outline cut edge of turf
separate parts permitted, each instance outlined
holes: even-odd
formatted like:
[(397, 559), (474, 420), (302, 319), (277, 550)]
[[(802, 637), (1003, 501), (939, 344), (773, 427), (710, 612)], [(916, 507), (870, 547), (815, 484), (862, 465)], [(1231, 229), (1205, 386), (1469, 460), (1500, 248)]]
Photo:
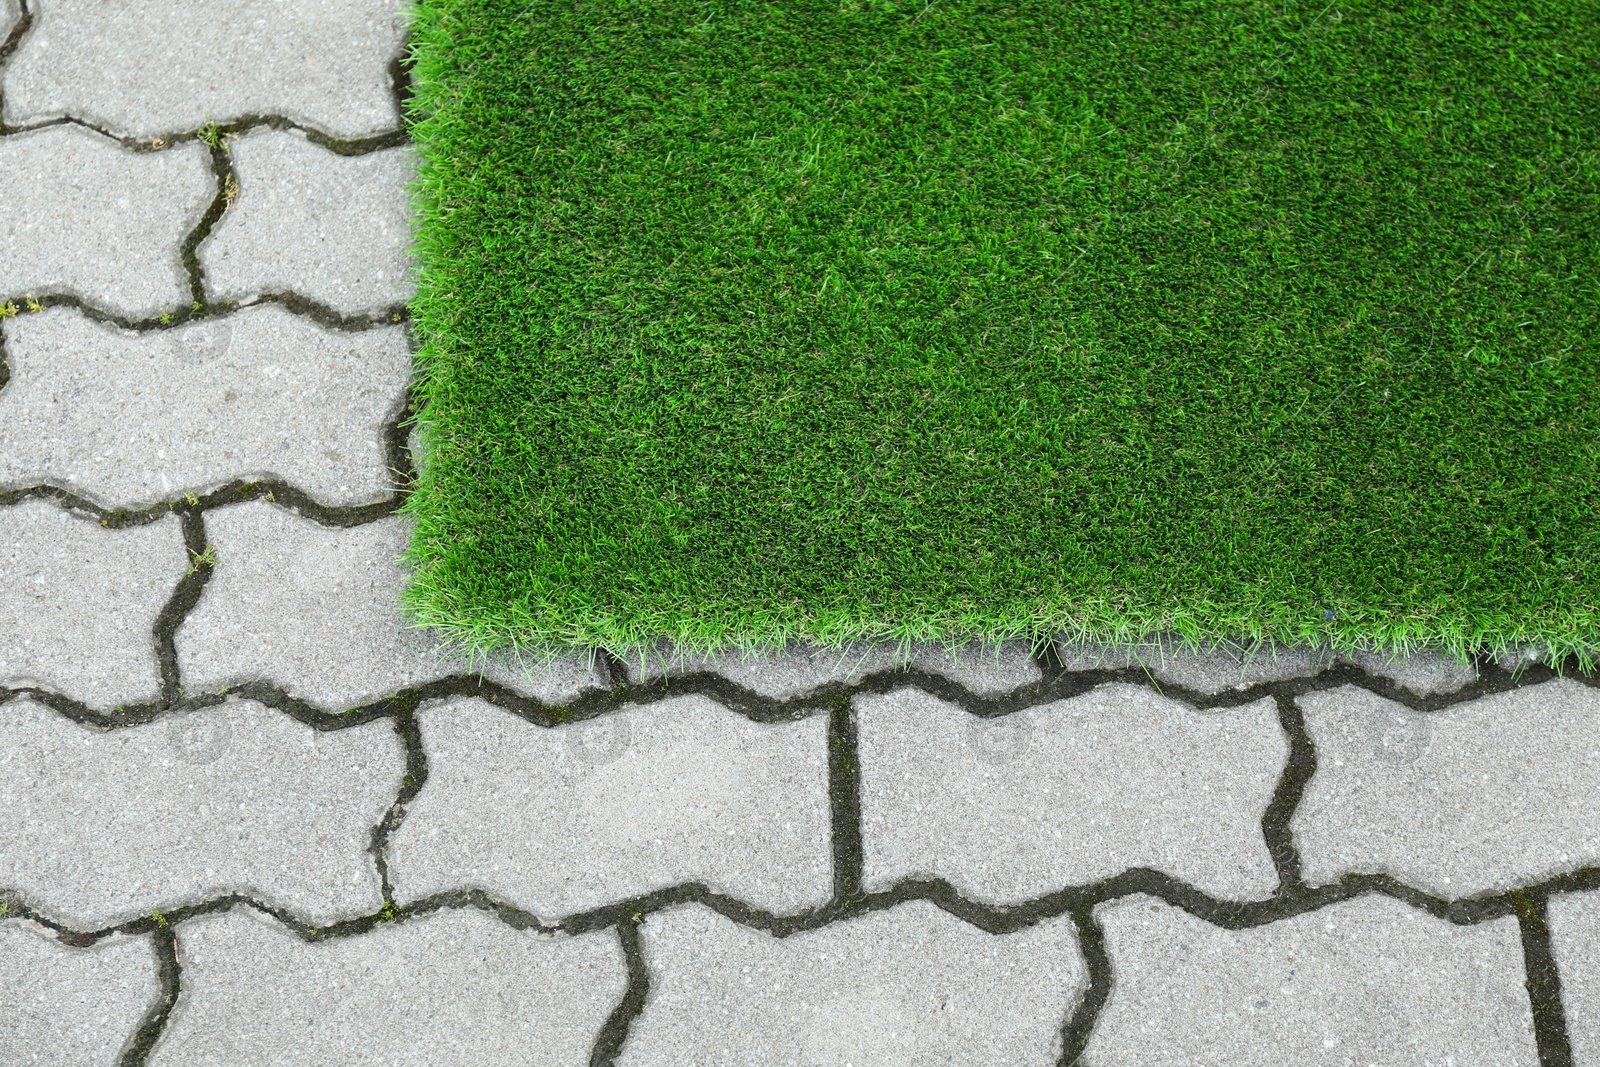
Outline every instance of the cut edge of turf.
[(747, 657), (799, 645), (834, 651), (864, 644), (893, 644), (902, 660), (912, 646), (942, 645), (947, 651), (974, 643), (988, 653), (1004, 642), (1025, 641), (1035, 655), (1055, 641), (1101, 649), (1158, 644), (1169, 651), (1202, 652), (1220, 645), (1253, 655), (1260, 651), (1300, 646), (1334, 653), (1361, 652), (1394, 658), (1432, 649), (1464, 663), (1477, 655), (1551, 664), (1559, 671), (1569, 664), (1587, 674), (1600, 662), (1600, 639), (1587, 619), (1561, 618), (1542, 626), (1512, 617), (1470, 620), (1442, 612), (1378, 619), (1334, 611), (1334, 618), (1309, 620), (1288, 605), (1275, 610), (1248, 610), (1220, 604), (1186, 604), (1159, 611), (1123, 610), (1108, 602), (1001, 610), (974, 609), (960, 614), (931, 612), (893, 622), (846, 612), (787, 617), (774, 612), (739, 628), (713, 617), (693, 619), (669, 618), (628, 626), (602, 615), (565, 619), (558, 626), (519, 605), (506, 604), (494, 618), (462, 610), (431, 575), (428, 558), (413, 545), (406, 557), (417, 572), (402, 596), (402, 608), (415, 626), (435, 632), (445, 649), (475, 665), (507, 657), (521, 665), (541, 670), (578, 650), (603, 650), (625, 661), (641, 661), (670, 648), (675, 659), (736, 651)]

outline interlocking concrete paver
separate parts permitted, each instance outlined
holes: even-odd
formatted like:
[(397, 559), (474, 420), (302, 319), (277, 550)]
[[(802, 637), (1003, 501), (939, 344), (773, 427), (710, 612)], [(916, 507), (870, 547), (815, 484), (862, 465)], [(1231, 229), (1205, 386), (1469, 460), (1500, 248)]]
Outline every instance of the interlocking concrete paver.
[(1072, 885), (1093, 882), (1134, 866), (1158, 869), (1223, 898), (1269, 897), (1279, 881), (1259, 825), (1289, 752), (1271, 699), (1220, 711), (1197, 711), (1143, 687), (1110, 684), (1078, 697), (985, 720), (912, 688), (857, 699), (867, 885), (878, 890), (910, 875), (945, 877), (962, 892), (991, 902), (1015, 903)]
[(1160, 681), (1210, 695), (1272, 681), (1312, 676), (1329, 666), (1334, 659), (1329, 651), (1301, 646), (1250, 645), (1231, 642), (1204, 642), (1197, 648), (1189, 648), (1173, 637), (1133, 644), (1098, 644), (1062, 636), (1057, 639), (1057, 652), (1068, 670), (1141, 668)]
[(290, 291), (343, 313), (373, 312), (404, 303), (414, 292), (409, 278), (411, 225), (407, 184), (414, 174), (415, 160), (411, 148), (396, 148), (355, 156), (341, 156), (294, 133), (265, 130), (245, 135), (232, 142), (231, 155), (241, 191), (232, 206), (198, 251), (212, 298), (242, 302), (262, 293)]
[(1340, 658), (1361, 668), (1369, 673), (1388, 679), (1416, 694), (1427, 695), (1452, 692), (1477, 680), (1478, 674), (1472, 664), (1435, 650), (1417, 650), (1402, 656), (1362, 651), (1342, 653)]
[(1600, 893), (1552, 894), (1549, 900), (1548, 920), (1552, 951), (1560, 976), (1561, 996), (1574, 1063), (1580, 1067), (1592, 1067), (1600, 1062)]
[(614, 932), (600, 931), (575, 937), (512, 929), (482, 911), (438, 911), (348, 938), (308, 944), (261, 915), (238, 907), (225, 914), (195, 918), (178, 927), (179, 958), (184, 968), (184, 992), (150, 1060), (152, 1067), (232, 1067), (365, 1064), (428, 1067), (577, 1067), (588, 1064), (593, 1041), (624, 990), (625, 964)]
[(0, 446), (0, 485), (52, 484), (67, 487), (107, 506), (142, 507), (189, 490), (205, 490), (235, 479), (280, 478), (327, 504), (357, 504), (384, 498), (394, 477), (388, 468), (382, 427), (400, 403), (410, 374), (410, 350), (401, 327), (352, 333), (329, 330), (275, 306), (263, 306), (173, 330), (136, 333), (94, 321), (66, 307), (19, 317), (3, 326), (13, 376), (0, 397), (0, 418), (8, 429)]
[(0, 844), (0, 885), (14, 888), (43, 911), (79, 928), (91, 928), (237, 891), (319, 922), (376, 911), (382, 901), (376, 866), (367, 851), (372, 830), (395, 799), (404, 773), (404, 752), (388, 721), (322, 734), (254, 701), (231, 702), (111, 732), (89, 729), (27, 699), (0, 706), (0, 810), (5, 812), (6, 832)]
[[(355, 527), (324, 527), (261, 500), (206, 513), (208, 541), (216, 550), (216, 567), (198, 605), (176, 632), (176, 646), (186, 689), (197, 693), (248, 680), (268, 680), (317, 705), (333, 710), (369, 701), (402, 688), (472, 668), (442, 653), (436, 635), (414, 628), (399, 610), (399, 596), (409, 573), (398, 560), (408, 543), (408, 524), (398, 515)], [(567, 700), (602, 681), (586, 655), (575, 654), (532, 676), (501, 667), (486, 668), (483, 674), (551, 702)]]
[(35, 22), (7, 67), (3, 85), (6, 122), (17, 125), (70, 115), (108, 128), (117, 135), (143, 137), (193, 129), (207, 122), (226, 123), (255, 114), (280, 114), (338, 137), (358, 138), (389, 130), (398, 122), (388, 65), (399, 50), (405, 26), (398, 0), (237, 0), (223, 9), (205, 0), (166, 0), (156, 8), (143, 4), (86, 4), (60, 0), (34, 0)]
[(996, 695), (1036, 681), (1041, 677), (1023, 641), (984, 646), (976, 642), (950, 649), (943, 645), (921, 644), (902, 650), (895, 645), (859, 643), (835, 650), (794, 644), (780, 650), (746, 654), (732, 649), (714, 654), (689, 654), (665, 644), (642, 656), (636, 653), (625, 662), (630, 682), (680, 676), (696, 671), (711, 671), (763, 696), (781, 700), (803, 695), (831, 683), (853, 684), (866, 675), (909, 665), (947, 677), (982, 695)]
[(23, 919), (0, 920), (0, 989), (5, 991), (0, 1007), (0, 1063), (22, 1067), (115, 1067), (145, 1014), (160, 997), (156, 963), (147, 937), (110, 937), (87, 948), (71, 948), (59, 942), (51, 931)]
[(179, 248), (215, 194), (215, 182), (204, 146), (189, 143), (158, 152), (135, 152), (81, 127), (65, 125), (0, 138), (0, 200), (9, 206), (0, 219), (0, 299), (57, 293), (72, 294), (104, 310), (131, 318), (146, 318), (190, 304), (191, 295)]
[(1047, 1065), (1058, 1062), (1061, 1029), (1080, 996), (1086, 980), (1073, 924), (1063, 916), (1001, 937), (986, 933), (925, 902), (915, 901), (781, 939), (740, 926), (698, 904), (654, 914), (643, 925), (643, 946), (651, 982), (650, 996), (618, 1061), (623, 1064), (690, 1064), (721, 1067), (749, 1064), (787, 1064), (871, 1067), (935, 1064)]
[(1353, 686), (1298, 697), (1318, 756), (1318, 767), (1291, 822), (1308, 882), (1334, 882), (1347, 872), (1390, 873), (1408, 884), (1450, 899), (1528, 884), (1558, 872), (1600, 862), (1600, 692), (1570, 680), (1557, 680), (1458, 704), (1443, 712), (1419, 713)]
[(1083, 1061), (1093, 1067), (1213, 1064), (1272, 1067), (1287, 1063), (1333, 1067), (1379, 1064), (1490, 1064), (1500, 1067), (1533, 1067), (1538, 1064), (1517, 922), (1509, 916), (1468, 927), (1456, 926), (1384, 896), (1369, 895), (1253, 929), (1226, 931), (1148, 896), (1134, 896), (1097, 908), (1114, 974), (1111, 994), (1093, 1033)]
[(160, 674), (151, 630), (189, 563), (178, 520), (170, 516), (140, 527), (109, 529), (37, 498), (0, 508), (0, 634), (0, 685), (43, 687), (106, 710), (113, 705), (157, 699), (160, 694)]
[(772, 725), (753, 722), (702, 697), (690, 696), (624, 710), (553, 729), (540, 728), (478, 699), (457, 699), (419, 712), (430, 776), (390, 843), (389, 870), (401, 904), (436, 892), (478, 887), (549, 920), (682, 882), (697, 881), (762, 908), (791, 912), (827, 901), (832, 889), (825, 716)]

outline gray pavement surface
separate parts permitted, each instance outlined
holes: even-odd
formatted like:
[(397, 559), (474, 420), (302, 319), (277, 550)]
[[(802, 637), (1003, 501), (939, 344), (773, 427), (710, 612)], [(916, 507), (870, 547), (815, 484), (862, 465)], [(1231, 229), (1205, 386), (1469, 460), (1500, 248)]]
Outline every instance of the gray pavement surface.
[(1555, 674), (1534, 648), (1463, 662), (1426, 648), (1404, 657), (1251, 644), (1088, 646), (1065, 633), (987, 647), (881, 646), (684, 657), (665, 647), (632, 663), (591, 648), (543, 658), (464, 662), (401, 613), (410, 482), (409, 180), (416, 163), (402, 123), (404, 12), (398, 1), (0, 3), (0, 438), (0, 1067), (16, 1064), (1110, 1064), (1600, 1065), (1600, 843), (1594, 806), (1600, 725), (1592, 677)]
[(1224, 930), (1148, 896), (1132, 896), (1100, 908), (1107, 952), (1122, 980), (1114, 988), (1083, 1061), (1095, 1067), (1223, 1063), (1269, 1067), (1289, 1063), (1308, 1065), (1473, 1063), (1532, 1067), (1539, 1062), (1523, 976), (1522, 952), (1516, 919), (1507, 916), (1472, 926), (1456, 926), (1386, 897), (1367, 896), (1252, 929)]

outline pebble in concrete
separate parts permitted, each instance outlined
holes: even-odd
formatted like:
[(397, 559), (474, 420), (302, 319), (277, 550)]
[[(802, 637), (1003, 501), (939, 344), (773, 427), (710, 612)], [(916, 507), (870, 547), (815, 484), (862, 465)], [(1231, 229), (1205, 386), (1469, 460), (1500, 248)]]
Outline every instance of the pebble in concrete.
[(1328, 652), (1303, 646), (1250, 645), (1233, 642), (1206, 642), (1194, 649), (1171, 637), (1134, 644), (1103, 645), (1072, 639), (1064, 635), (1057, 639), (1057, 651), (1067, 671), (1140, 668), (1164, 683), (1183, 687), (1208, 696), (1261, 683), (1313, 676), (1331, 664), (1332, 658)]
[(619, 1059), (622, 1064), (790, 1064), (868, 1067), (932, 1064), (1054, 1065), (1059, 1058), (1061, 1029), (1080, 997), (1086, 979), (1072, 922), (1063, 916), (1001, 937), (985, 933), (920, 900), (781, 939), (742, 927), (698, 904), (654, 914), (643, 925), (643, 947), (651, 981), (650, 996)]
[(477, 699), (457, 699), (419, 713), (430, 776), (390, 843), (390, 871), (400, 903), (447, 890), (476, 886), (549, 920), (679, 883), (695, 881), (764, 909), (788, 913), (826, 902), (832, 889), (825, 716), (778, 724), (755, 723), (700, 696), (646, 705), (547, 730)]
[(69, 124), (0, 138), (0, 200), (9, 206), (0, 218), (0, 303), (9, 297), (25, 315), (27, 296), (63, 293), (82, 297), (100, 309), (131, 318), (152, 318), (161, 312), (187, 306), (192, 297), (180, 257), (180, 246), (216, 193), (205, 148), (193, 143), (150, 154), (129, 151), (110, 139)]
[(160, 696), (160, 678), (151, 629), (189, 563), (177, 518), (167, 516), (151, 524), (112, 530), (35, 497), (0, 509), (0, 619), (0, 685), (43, 687), (105, 710), (116, 704), (153, 700)]
[[(409, 574), (398, 559), (410, 540), (405, 519), (393, 517), (354, 527), (323, 527), (264, 501), (209, 511), (206, 516), (208, 541), (216, 550), (217, 563), (200, 601), (176, 633), (179, 664), (188, 692), (209, 691), (248, 680), (267, 680), (325, 709), (343, 708), (471, 668), (442, 654), (435, 636), (413, 627), (401, 612), (398, 599)], [(567, 701), (586, 688), (602, 684), (592, 661), (577, 653), (530, 677), (502, 668), (485, 669), (486, 675), (549, 702)]]
[(1387, 897), (1369, 895), (1252, 929), (1230, 932), (1141, 894), (1098, 908), (1114, 978), (1109, 1000), (1097, 1022), (1083, 1061), (1098, 1067), (1210, 1064), (1273, 1067), (1287, 1063), (1333, 1067), (1376, 1064), (1492, 1064), (1498, 1067), (1534, 1067), (1538, 1064), (1517, 921), (1508, 916), (1470, 927), (1455, 926)]
[(369, 136), (394, 128), (398, 121), (388, 66), (399, 50), (405, 27), (400, 3), (344, 0), (237, 0), (222, 13), (208, 0), (168, 0), (155, 10), (143, 4), (84, 4), (61, 0), (34, 0), (34, 23), (6, 68), (4, 83), (5, 121), (15, 126), (70, 115), (106, 127), (119, 136), (147, 137), (194, 129), (207, 122), (227, 123), (249, 115), (278, 114), (344, 139)]
[(1259, 825), (1289, 751), (1271, 699), (1225, 710), (1198, 711), (1137, 685), (1108, 685), (1075, 698), (986, 720), (914, 689), (857, 698), (867, 883), (882, 889), (907, 876), (944, 877), (964, 893), (995, 903), (1013, 903), (1111, 876), (1131, 867), (1153, 867), (1221, 898), (1269, 897), (1279, 881)]
[(152, 1067), (274, 1067), (281, 1064), (383, 1064), (387, 1067), (578, 1067), (587, 1063), (598, 1032), (621, 997), (625, 983), (625, 963), (615, 934), (608, 930), (575, 937), (514, 929), (477, 910), (446, 910), (378, 927), (353, 937), (307, 943), (250, 909), (236, 908), (225, 914), (195, 918), (177, 928), (184, 992), (150, 1060)]
[(410, 148), (399, 148), (343, 157), (292, 132), (261, 131), (237, 139), (230, 150), (241, 191), (231, 209), (200, 248), (200, 259), (213, 299), (243, 301), (262, 293), (289, 291), (342, 313), (377, 312), (404, 303), (415, 290), (409, 279), (410, 212), (407, 185), (414, 173), (414, 155)]
[(729, 650), (713, 654), (692, 654), (663, 645), (645, 654), (631, 656), (626, 663), (630, 681), (637, 682), (704, 671), (714, 672), (767, 698), (783, 700), (806, 694), (828, 684), (854, 684), (866, 675), (909, 665), (950, 679), (981, 695), (997, 695), (1040, 680), (1040, 672), (1030, 657), (1025, 642), (1004, 642), (998, 646), (973, 643), (953, 648), (930, 644), (913, 646), (903, 653), (895, 645), (858, 643), (837, 650), (792, 644), (780, 651), (751, 653)]
[(0, 857), (0, 885), (12, 887), (42, 911), (84, 930), (236, 891), (318, 922), (369, 913), (381, 906), (381, 886), (368, 848), (371, 831), (394, 801), (404, 773), (403, 750), (388, 721), (322, 734), (254, 701), (231, 702), (112, 732), (91, 729), (24, 699), (0, 708), (0, 805), (8, 826)]
[(410, 350), (400, 327), (351, 333), (327, 330), (275, 306), (265, 306), (167, 331), (132, 333), (63, 308), (17, 319), (6, 328), (12, 378), (0, 397), (0, 418), (8, 428), (0, 452), (0, 485), (52, 484), (68, 487), (108, 506), (143, 507), (190, 490), (206, 490), (234, 479), (281, 478), (326, 504), (357, 504), (383, 498), (391, 485), (382, 426), (399, 404), (410, 374)]
[(0, 921), (0, 989), (6, 991), (0, 1013), (0, 1063), (44, 1067), (115, 1067), (146, 1014), (161, 997), (156, 962), (147, 937), (132, 938), (112, 936), (86, 948), (71, 948), (59, 942), (51, 931), (22, 919)]
[(1317, 769), (1291, 822), (1308, 882), (1331, 883), (1349, 872), (1384, 873), (1448, 899), (1529, 884), (1556, 873), (1600, 862), (1600, 692), (1570, 680), (1559, 680), (1478, 699), (1440, 712), (1419, 713), (1358, 688), (1348, 687), (1298, 697), (1319, 756)]
[(1600, 1063), (1600, 894), (1590, 893), (1555, 894), (1550, 897), (1548, 916), (1552, 952), (1560, 975), (1561, 996), (1574, 1063), (1585, 1066)]

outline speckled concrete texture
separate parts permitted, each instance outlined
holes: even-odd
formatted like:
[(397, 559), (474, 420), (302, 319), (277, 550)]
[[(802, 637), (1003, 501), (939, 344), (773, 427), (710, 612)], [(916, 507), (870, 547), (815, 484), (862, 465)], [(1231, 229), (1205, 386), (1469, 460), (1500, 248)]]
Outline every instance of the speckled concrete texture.
[(400, 903), (462, 886), (481, 888), (550, 920), (680, 883), (696, 882), (766, 909), (790, 913), (826, 902), (832, 891), (826, 725), (820, 716), (787, 723), (755, 723), (700, 697), (688, 697), (545, 730), (481, 701), (464, 699), (425, 709), (419, 715), (431, 776), (392, 842), (390, 867)]
[(1530, 1067), (1539, 1063), (1523, 978), (1517, 922), (1509, 916), (1471, 927), (1454, 926), (1389, 898), (1370, 895), (1251, 930), (1224, 930), (1150, 897), (1133, 896), (1099, 910), (1115, 981), (1083, 1062), (1099, 1067), (1157, 1067), (1212, 1063), (1274, 1067), (1287, 1063), (1307, 1065), (1478, 1063)]
[(1069, 885), (1088, 884), (1134, 866), (1159, 869), (1219, 897), (1263, 898), (1279, 881), (1259, 826), (1289, 750), (1270, 700), (1219, 711), (1198, 711), (1139, 686), (1109, 685), (1073, 699), (985, 720), (912, 688), (858, 699), (867, 885), (880, 890), (909, 875), (948, 878), (961, 892), (995, 903), (1017, 903)]
[(230, 702), (141, 726), (107, 732), (76, 724), (30, 700), (0, 706), (0, 810), (6, 814), (6, 842), (0, 849), (0, 882), (58, 920), (89, 929), (231, 893), (243, 893), (318, 923), (368, 913), (382, 904), (379, 875), (367, 851), (372, 830), (390, 806), (405, 768), (401, 747), (388, 723), (376, 723), (331, 733), (317, 732), (254, 702)]
[(366, 137), (394, 127), (398, 122), (388, 65), (398, 53), (405, 27), (404, 6), (394, 0), (236, 0), (223, 10), (204, 0), (163, 0), (158, 4), (74, 3), (69, 0), (30, 0), (36, 22), (3, 72), (4, 121), (15, 126), (69, 115), (104, 126), (119, 136), (147, 137), (263, 114), (278, 114), (342, 138)]
[(0, 990), (5, 990), (0, 1010), (0, 1063), (24, 1067), (115, 1067), (121, 1062), (145, 1013), (158, 1003), (159, 989), (156, 960), (147, 937), (113, 937), (88, 948), (73, 948), (61, 943), (50, 930), (28, 921), (12, 919), (0, 922)]
[(177, 520), (170, 517), (141, 526), (112, 530), (36, 498), (0, 510), (0, 616), (8, 622), (0, 634), (0, 684), (16, 687), (40, 687), (99, 708), (158, 698), (161, 678), (152, 631), (176, 584), (190, 566)]
[(1332, 882), (1348, 872), (1389, 873), (1447, 899), (1511, 888), (1600, 862), (1600, 691), (1571, 681), (1555, 681), (1460, 704), (1445, 711), (1418, 713), (1354, 686), (1299, 697), (1320, 761), (1292, 824), (1308, 881)]
[(408, 189), (416, 164), (410, 148), (395, 148), (354, 156), (337, 155), (295, 133), (261, 130), (239, 137), (230, 148), (240, 191), (234, 204), (198, 251), (213, 299), (243, 301), (263, 293), (292, 292), (345, 314), (382, 311), (403, 304), (415, 290), (410, 278), (411, 217)]
[(448, 910), (377, 928), (358, 937), (306, 944), (266, 917), (239, 907), (225, 914), (203, 917), (186, 924), (178, 948), (189, 984), (149, 1062), (155, 1067), (275, 1067), (290, 1064), (381, 1064), (404, 1067), (576, 1067), (586, 1064), (595, 1035), (623, 993), (624, 965), (616, 938), (606, 930), (577, 937), (514, 929), (476, 910)]
[(699, 906), (664, 911), (648, 919), (642, 933), (654, 991), (624, 1050), (621, 1064), (847, 1064), (864, 1067), (943, 1063), (1054, 1064), (1059, 1056), (1061, 1027), (1080, 995), (1085, 976), (1072, 923), (1058, 918), (1002, 937), (984, 933), (921, 901), (782, 939), (739, 926)]
[[(19, 318), (4, 326), (12, 378), (0, 397), (0, 418), (8, 429), (0, 449), (0, 485), (52, 484), (71, 489), (107, 506), (144, 507), (189, 491), (204, 491), (234, 480), (272, 479), (292, 483), (322, 502), (344, 506), (384, 498), (394, 478), (388, 463), (383, 429), (400, 404), (411, 373), (411, 351), (399, 327), (352, 334), (328, 330), (275, 306), (265, 306), (167, 331), (133, 333), (62, 307)], [(172, 426), (194, 427), (190, 432), (173, 433)]]
[(1556, 893), (1549, 900), (1548, 921), (1552, 954), (1560, 972), (1561, 994), (1574, 1063), (1582, 1067), (1600, 1063), (1600, 892)]
[(215, 195), (215, 182), (204, 147), (190, 143), (147, 154), (128, 150), (113, 140), (77, 126), (61, 125), (0, 138), (0, 200), (11, 207), (0, 216), (0, 300), (26, 312), (26, 297), (68, 293), (110, 313), (134, 319), (150, 318), (191, 303), (191, 292), (180, 258), (180, 245)]

